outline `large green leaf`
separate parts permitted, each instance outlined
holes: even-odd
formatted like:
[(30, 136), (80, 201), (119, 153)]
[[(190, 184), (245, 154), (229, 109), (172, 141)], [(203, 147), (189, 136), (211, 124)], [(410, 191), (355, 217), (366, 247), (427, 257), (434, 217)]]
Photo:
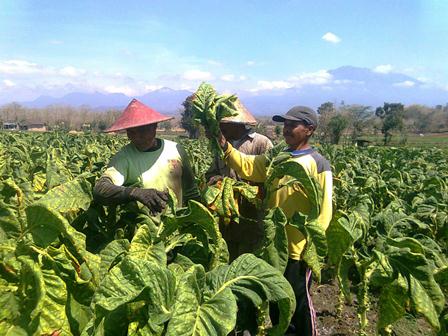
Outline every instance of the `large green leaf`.
[(381, 293), (379, 299), (379, 314), (378, 318), (377, 325), (378, 330), (385, 328), (394, 323), (405, 315), (406, 311), (406, 305), (409, 299), (407, 286), (406, 282), (402, 277), (389, 284), (385, 286), (381, 289)]
[(289, 223), (292, 226), (296, 228), (305, 235), (306, 243), (304, 250), (302, 253), (302, 259), (308, 266), (312, 270), (318, 281), (321, 279), (321, 271), (325, 257), (327, 253), (327, 243), (325, 233), (325, 231), (316, 219), (309, 221), (307, 216), (301, 214), (296, 212), (291, 219)]
[(167, 259), (165, 251), (165, 246), (163, 242), (159, 242), (155, 244), (153, 241), (155, 237), (153, 237), (151, 231), (147, 225), (141, 225), (138, 229), (131, 242), (129, 249), (129, 255), (136, 258), (145, 260), (150, 261), (162, 266), (167, 264)]
[(413, 253), (407, 248), (403, 248), (394, 250), (387, 254), (388, 259), (393, 268), (409, 280), (410, 295), (414, 309), (425, 317), (432, 326), (438, 329), (440, 326), (438, 320), (438, 316), (442, 310), (445, 302), (444, 296), (432, 273), (432, 269), (425, 256), (419, 253)]
[(34, 242), (39, 246), (43, 247), (47, 246), (57, 239), (60, 233), (66, 232), (66, 227), (69, 225), (66, 219), (56, 211), (45, 205), (37, 203), (29, 206), (25, 209), (27, 218), (27, 230), (32, 234)]
[(58, 154), (54, 148), (47, 153), (46, 172), (46, 183), (48, 190), (52, 189), (56, 186), (63, 184), (73, 179), (73, 176)]
[(260, 250), (257, 254), (264, 260), (282, 273), (285, 271), (288, 259), (288, 243), (285, 226), (287, 223), (286, 217), (280, 208), (276, 207), (277, 208), (270, 209), (263, 221), (263, 226), (264, 234), (262, 246)]
[(16, 209), (9, 205), (5, 204), (3, 200), (0, 200), (0, 242), (9, 238), (18, 238), (22, 232), (21, 224), (19, 218), (20, 215)]
[(291, 160), (287, 160), (279, 163), (278, 165), (274, 166), (271, 173), (267, 178), (265, 183), (265, 187), (268, 193), (273, 191), (271, 186), (275, 186), (278, 184), (273, 183), (275, 179), (280, 179), (285, 176), (289, 176), (290, 178), (287, 182), (288, 184), (295, 183), (299, 183), (304, 192), (307, 196), (307, 198), (310, 203), (310, 212), (307, 214), (310, 221), (317, 218), (319, 216), (320, 212), (322, 197), (322, 191), (320, 186), (316, 179), (309, 175), (303, 166), (299, 163)]
[(349, 216), (350, 217), (336, 217), (331, 221), (329, 226), (325, 233), (327, 238), (328, 250), (332, 252), (328, 254), (329, 260), (332, 264), (338, 264), (343, 256), (360, 236), (359, 230), (357, 230), (356, 223), (354, 220), (354, 218)]
[[(105, 326), (106, 330), (112, 330), (117, 327), (117, 333), (123, 333), (123, 328), (131, 322), (136, 320), (143, 314), (150, 323), (156, 325), (161, 325), (167, 321), (171, 313), (171, 308), (174, 302), (176, 280), (174, 276), (169, 269), (156, 265), (155, 263), (144, 260), (126, 257), (116, 266), (111, 269), (101, 283), (93, 298), (92, 303), (96, 315), (96, 320), (95, 327), (105, 317)], [(132, 314), (122, 313), (130, 310)]]
[(119, 261), (117, 258), (126, 256), (128, 251), (129, 251), (129, 247), (130, 243), (127, 239), (118, 239), (109, 243), (100, 253), (101, 262), (100, 265), (100, 280), (104, 277), (112, 266)]
[(52, 189), (41, 198), (40, 197), (39, 203), (45, 204), (62, 213), (75, 212), (79, 211), (80, 209), (87, 210), (92, 200), (92, 185), (86, 180), (91, 174), (83, 174), (72, 180), (58, 186)]
[(22, 307), (25, 309), (22, 313), (24, 318), (29, 320), (28, 324), (26, 329), (31, 333), (46, 334), (51, 334), (57, 331), (69, 334), (70, 330), (69, 323), (65, 311), (67, 299), (67, 290), (64, 282), (53, 270), (41, 269), (39, 265), (28, 258), (21, 258), (22, 264), (22, 279), (21, 286), (26, 295), (28, 303)]
[(293, 290), (288, 282), (279, 271), (264, 261), (251, 254), (243, 254), (232, 262), (230, 265), (221, 265), (206, 274), (206, 280), (209, 288), (215, 291), (221, 291), (226, 288), (230, 288), (237, 298), (248, 299), (257, 307), (264, 301), (275, 302), (280, 306), (280, 320), (278, 325), (273, 326), (272, 333), (276, 334), (280, 334), (285, 331), (288, 325), (295, 308), (295, 298)]
[(234, 328), (236, 321), (237, 306), (235, 298), (229, 287), (223, 287), (216, 291), (206, 291), (204, 280), (205, 280), (205, 274), (204, 269), (200, 266), (196, 265), (191, 268), (185, 273), (180, 281), (176, 293), (176, 302), (174, 306), (172, 318), (169, 321), (166, 335), (179, 336), (226, 335)]

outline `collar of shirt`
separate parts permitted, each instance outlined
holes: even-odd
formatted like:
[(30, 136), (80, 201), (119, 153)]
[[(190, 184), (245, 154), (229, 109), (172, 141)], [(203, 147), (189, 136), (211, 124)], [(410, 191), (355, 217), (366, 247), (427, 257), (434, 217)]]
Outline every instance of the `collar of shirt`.
[(233, 147), (237, 147), (237, 146), (242, 144), (242, 143), (248, 139), (252, 140), (251, 141), (255, 138), (256, 132), (252, 129), (248, 129), (247, 131), (240, 139), (231, 141), (231, 143)]
[(286, 148), (284, 151), (287, 152), (292, 153), (290, 154), (294, 157), (306, 155), (311, 153), (314, 152), (314, 148), (311, 147), (306, 149), (300, 150), (290, 150)]

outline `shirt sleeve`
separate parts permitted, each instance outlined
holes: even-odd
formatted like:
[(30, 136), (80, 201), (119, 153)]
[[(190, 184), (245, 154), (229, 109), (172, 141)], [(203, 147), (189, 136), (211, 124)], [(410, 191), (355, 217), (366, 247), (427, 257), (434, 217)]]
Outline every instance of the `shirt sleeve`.
[(101, 177), (105, 177), (111, 180), (114, 185), (120, 186), (124, 185), (127, 180), (128, 174), (128, 163), (126, 159), (121, 155), (121, 151), (112, 158), (107, 168)]
[(332, 193), (333, 185), (332, 176), (332, 172), (328, 170), (329, 171), (324, 171), (318, 175), (318, 180), (322, 188), (323, 196), (320, 215), (317, 219), (320, 225), (326, 230), (328, 227), (332, 218)]
[(199, 190), (196, 183), (196, 180), (193, 173), (188, 156), (186, 152), (182, 146), (178, 144), (177, 149), (181, 157), (182, 165), (182, 195), (185, 204), (189, 199), (200, 200), (200, 195)]
[(264, 182), (266, 178), (266, 157), (263, 155), (247, 155), (237, 150), (228, 142), (228, 146), (225, 152), (224, 159), (230, 168), (234, 169), (240, 177), (249, 181), (256, 182)]
[(119, 204), (126, 203), (132, 200), (131, 196), (131, 192), (132, 188), (120, 186), (115, 185), (108, 177), (100, 177), (97, 181), (94, 187), (93, 192), (93, 197), (99, 204), (106, 205), (115, 205)]

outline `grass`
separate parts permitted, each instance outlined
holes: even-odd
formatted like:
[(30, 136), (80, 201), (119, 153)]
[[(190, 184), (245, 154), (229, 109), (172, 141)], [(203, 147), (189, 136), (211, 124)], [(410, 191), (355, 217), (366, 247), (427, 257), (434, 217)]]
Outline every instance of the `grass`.
[[(411, 133), (404, 136), (397, 134), (393, 135), (390, 146), (397, 146), (420, 147), (431, 147), (448, 148), (448, 133), (436, 133), (420, 135), (418, 134), (411, 134)], [(383, 146), (383, 137), (382, 133), (377, 135), (364, 135), (359, 138), (361, 139), (370, 141), (369, 145), (376, 145)], [(342, 137), (339, 144), (351, 144), (351, 138), (347, 137)]]

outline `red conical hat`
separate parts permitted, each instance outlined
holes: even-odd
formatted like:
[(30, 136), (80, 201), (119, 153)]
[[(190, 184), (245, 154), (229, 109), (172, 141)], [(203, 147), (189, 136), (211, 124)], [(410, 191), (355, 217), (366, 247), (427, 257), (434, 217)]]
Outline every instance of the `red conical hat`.
[(236, 109), (237, 115), (231, 117), (227, 117), (223, 118), (220, 122), (225, 123), (238, 123), (248, 125), (256, 125), (257, 121), (253, 116), (241, 102), (238, 98), (234, 103)]
[(105, 130), (105, 132), (114, 132), (131, 128), (165, 121), (173, 119), (173, 117), (165, 116), (145, 105), (136, 99), (133, 99), (126, 108), (120, 116), (109, 129)]

